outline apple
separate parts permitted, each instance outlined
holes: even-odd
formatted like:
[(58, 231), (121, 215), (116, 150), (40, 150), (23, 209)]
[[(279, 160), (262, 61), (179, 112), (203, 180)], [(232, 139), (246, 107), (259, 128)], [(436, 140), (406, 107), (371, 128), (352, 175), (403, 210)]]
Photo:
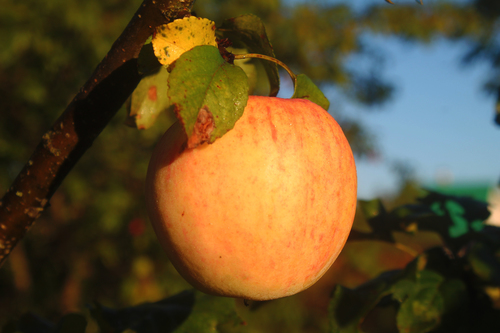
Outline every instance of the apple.
[(255, 300), (270, 300), (295, 294), (314, 284), (328, 269), (336, 259), (344, 245), (352, 226), (356, 204), (357, 177), (352, 151), (339, 125), (325, 110), (308, 100), (250, 96), (243, 115), (231, 130), (212, 144), (202, 144), (195, 148), (187, 148), (187, 137), (179, 122), (166, 132), (155, 148), (149, 165), (146, 183), (146, 199), (149, 216), (158, 238), (176, 269), (193, 286), (208, 294)]

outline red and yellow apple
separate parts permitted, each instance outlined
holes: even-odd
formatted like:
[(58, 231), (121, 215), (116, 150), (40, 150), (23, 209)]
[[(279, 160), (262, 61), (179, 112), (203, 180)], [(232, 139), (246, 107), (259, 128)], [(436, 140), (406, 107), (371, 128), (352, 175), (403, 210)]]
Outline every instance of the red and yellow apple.
[(209, 294), (256, 300), (267, 300), (292, 295), (309, 287), (321, 277), (336, 259), (345, 243), (351, 228), (355, 212), (357, 183), (355, 164), (350, 147), (339, 125), (324, 109), (307, 100), (250, 96), (243, 115), (229, 132), (212, 144), (204, 144), (192, 149), (186, 147), (187, 136), (180, 124), (173, 125), (161, 139), (154, 150), (147, 174), (146, 196), (148, 212), (157, 236), (177, 270), (192, 285)]

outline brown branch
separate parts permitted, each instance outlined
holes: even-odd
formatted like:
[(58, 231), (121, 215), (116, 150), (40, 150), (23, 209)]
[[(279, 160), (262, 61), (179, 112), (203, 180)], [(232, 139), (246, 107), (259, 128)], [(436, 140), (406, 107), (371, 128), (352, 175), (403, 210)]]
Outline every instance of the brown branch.
[(8, 191), (0, 202), (0, 267), (17, 243), (23, 237), (34, 221), (47, 207), (50, 199), (65, 177), (105, 127), (135, 88), (141, 79), (137, 66), (137, 58), (143, 44), (157, 26), (186, 15), (190, 10), (195, 0), (144, 0), (133, 18), (89, 79), (49, 131), (45, 133), (32, 155)]

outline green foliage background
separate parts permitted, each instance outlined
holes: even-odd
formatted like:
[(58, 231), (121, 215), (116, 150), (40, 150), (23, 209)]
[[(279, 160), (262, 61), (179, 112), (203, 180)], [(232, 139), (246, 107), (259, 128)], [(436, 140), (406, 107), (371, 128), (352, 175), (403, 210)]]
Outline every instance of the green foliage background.
[[(30, 310), (54, 322), (67, 312), (84, 311), (94, 301), (113, 308), (131, 306), (147, 301), (156, 301), (190, 288), (177, 274), (160, 248), (148, 222), (143, 202), (143, 183), (151, 150), (163, 129), (161, 120), (150, 130), (140, 131), (124, 126), (125, 111), (113, 120), (63, 183), (51, 200), (51, 207), (34, 225), (28, 236), (16, 249), (0, 272), (0, 325)], [(288, 64), (298, 73), (305, 73), (320, 85), (332, 87), (362, 104), (379, 106), (390, 100), (393, 87), (384, 77), (380, 64), (383, 60), (383, 50), (373, 49), (369, 42), (373, 35), (394, 36), (409, 43), (431, 43), (440, 38), (467, 42), (470, 52), (464, 55), (464, 61), (488, 61), (492, 66), (492, 76), (484, 79), (486, 88), (496, 92), (499, 84), (500, 49), (497, 38), (500, 9), (495, 0), (478, 0), (462, 6), (444, 2), (421, 6), (402, 0), (391, 6), (382, 1), (363, 12), (353, 11), (348, 1), (310, 2), (290, 7), (280, 0), (198, 0), (195, 9), (197, 15), (207, 17), (219, 24), (226, 18), (248, 13), (258, 15), (264, 22), (278, 58)], [(44, 133), (58, 116), (104, 56), (142, 2), (137, 0), (69, 0), (23, 1), (5, 0), (0, 11), (0, 106), (0, 193), (6, 191)], [(388, 269), (403, 267), (413, 257), (388, 245), (373, 243), (350, 243), (331, 271), (312, 289), (293, 297), (248, 307), (239, 302), (236, 306), (253, 331), (286, 332), (324, 332), (328, 326), (327, 309), (330, 295), (336, 282), (352, 288)], [(368, 130), (359, 124), (343, 118), (342, 125), (358, 157), (367, 156), (377, 149)], [(354, 54), (369, 59), (373, 67), (361, 73), (346, 63)], [(400, 196), (388, 202), (401, 204), (414, 198), (415, 188), (408, 183)], [(437, 242), (432, 237), (415, 246), (418, 252)]]

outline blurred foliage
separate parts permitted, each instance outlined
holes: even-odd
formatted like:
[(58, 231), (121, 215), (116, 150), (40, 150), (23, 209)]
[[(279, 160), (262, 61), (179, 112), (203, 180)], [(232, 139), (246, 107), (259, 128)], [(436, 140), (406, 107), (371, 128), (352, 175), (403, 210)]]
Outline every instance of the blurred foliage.
[[(403, 269), (384, 272), (374, 279), (350, 289), (340, 285), (335, 286), (329, 309), (330, 310), (330, 332), (496, 332), (500, 329), (498, 301), (498, 291), (500, 287), (500, 262), (498, 255), (500, 248), (500, 228), (483, 224), (489, 215), (487, 204), (467, 197), (458, 197), (431, 192), (427, 192), (414, 203), (400, 206), (388, 212), (379, 200), (360, 202), (360, 208), (369, 226), (369, 232), (357, 230), (360, 226), (355, 226), (349, 240), (379, 240), (390, 243), (410, 253), (416, 253), (415, 258)], [(439, 243), (422, 251), (410, 251), (407, 242), (403, 243), (396, 239), (396, 232), (417, 236), (420, 231), (434, 232), (440, 239)]]
[[(489, 215), (487, 204), (467, 197), (458, 197), (426, 191), (413, 203), (399, 206), (389, 212), (379, 200), (360, 202), (358, 214), (346, 248), (330, 271), (315, 285), (305, 292), (288, 298), (265, 302), (251, 302), (211, 296), (198, 292), (187, 290), (165, 299), (117, 309), (107, 307), (96, 301), (88, 306), (89, 314), (69, 313), (54, 323), (29, 312), (18, 319), (10, 319), (3, 326), (2, 333), (65, 332), (133, 332), (141, 333), (170, 332), (327, 332), (337, 333), (386, 332), (436, 333), (441, 332), (498, 332), (500, 325), (498, 318), (500, 314), (500, 228), (483, 224)], [(152, 267), (149, 259), (143, 258), (134, 264), (134, 273), (141, 277), (148, 277)], [(358, 248), (354, 257), (346, 258), (353, 251), (348, 247), (362, 239), (364, 253), (360, 257)], [(366, 271), (370, 280), (353, 275), (353, 262)], [(318, 306), (326, 308), (324, 302), (329, 302), (328, 313), (320, 313), (321, 317), (312, 315)], [(379, 240), (392, 245), (392, 251), (375, 246)], [(404, 233), (413, 238), (414, 244), (399, 238), (396, 233)], [(397, 248), (410, 255), (405, 258), (396, 253)], [(439, 240), (432, 239), (424, 232), (432, 232)], [(411, 249), (417, 244), (423, 249)], [(334, 293), (325, 292), (326, 286)], [(332, 273), (341, 274), (335, 277)]]
[[(143, 202), (143, 183), (151, 150), (163, 130), (164, 117), (149, 130), (141, 132), (124, 126), (125, 112), (115, 118), (65, 180), (50, 202), (51, 207), (34, 225), (27, 238), (20, 243), (0, 271), (0, 327), (9, 322), (6, 332), (17, 329), (16, 321), (42, 323), (51, 333), (62, 319), (81, 322), (80, 317), (69, 315), (75, 311), (85, 314), (88, 332), (96, 332), (100, 324), (97, 319), (89, 319), (99, 306), (104, 314), (108, 308), (126, 309), (145, 302), (162, 302), (191, 287), (177, 274), (161, 249), (147, 220)], [(496, 0), (479, 0), (463, 5), (442, 2), (421, 6), (401, 1), (392, 7), (384, 2), (362, 11), (353, 10), (348, 2), (326, 1), (288, 6), (284, 0), (197, 0), (196, 15), (208, 17), (219, 24), (226, 18), (251, 12), (263, 19), (277, 57), (292, 67), (298, 73), (304, 73), (320, 85), (331, 87), (365, 105), (380, 105), (392, 97), (393, 87), (383, 76), (383, 51), (370, 46), (370, 37), (375, 35), (394, 36), (411, 43), (429, 43), (444, 38), (468, 44), (470, 52), (464, 56), (464, 62), (487, 61), (494, 70), (487, 86), (496, 90), (499, 84), (500, 50), (498, 35), (500, 11)], [(2, 105), (0, 128), (0, 193), (5, 192), (40, 139), (102, 59), (140, 4), (141, 0), (73, 0), (21, 1), (5, 0), (0, 11), (0, 98)], [(328, 328), (327, 308), (333, 286), (339, 282), (347, 288), (354, 288), (388, 269), (401, 269), (415, 257), (388, 244), (377, 242), (350, 242), (332, 268), (323, 279), (304, 293), (281, 300), (247, 306), (237, 300), (236, 311), (247, 324), (244, 328), (250, 332), (325, 332)], [(363, 156), (371, 154), (376, 147), (366, 129), (360, 124), (345, 118), (340, 120), (356, 154)], [(482, 243), (472, 249), (481, 259), (470, 261), (477, 275), (496, 282), (498, 270), (492, 268), (497, 257), (491, 257), (493, 243)], [(439, 239), (427, 236), (417, 242), (404, 233), (393, 235), (397, 245), (402, 239), (420, 253), (439, 243)], [(416, 189), (410, 184), (397, 200), (392, 207), (406, 203), (415, 196)], [(369, 69), (350, 63), (354, 56), (369, 64)], [(435, 208), (446, 215), (450, 207), (445, 204)], [(228, 313), (228, 326), (235, 324), (234, 317)], [(362, 214), (357, 214), (358, 223), (364, 221)], [(489, 290), (492, 295), (498, 288), (493, 285)], [(210, 307), (213, 301), (201, 300)]]

